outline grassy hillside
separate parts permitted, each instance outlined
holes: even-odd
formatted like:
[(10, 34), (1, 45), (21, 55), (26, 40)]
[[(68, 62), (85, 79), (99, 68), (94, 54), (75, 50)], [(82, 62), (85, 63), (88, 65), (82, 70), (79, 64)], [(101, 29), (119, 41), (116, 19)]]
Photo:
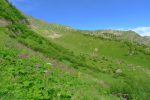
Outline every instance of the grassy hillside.
[(138, 44), (141, 45), (143, 45), (150, 46), (150, 41), (147, 39), (146, 39), (135, 32), (130, 30), (126, 31), (114, 30), (97, 30), (95, 31), (82, 31), (82, 33), (91, 35), (92, 36), (101, 37), (102, 38), (114, 40), (118, 40), (125, 41)]
[[(87, 35), (81, 34), (83, 33), (79, 31), (66, 26), (54, 24), (44, 24), (46, 22), (36, 21), (31, 24), (27, 21), (26, 17), (20, 13), (17, 9), (4, 0), (0, 0), (0, 11), (3, 13), (0, 13), (0, 19), (8, 23), (0, 27), (0, 75), (1, 79), (0, 86), (0, 99), (5, 100), (22, 100), (33, 99), (68, 100), (114, 100), (118, 99), (137, 100), (146, 100), (149, 98), (150, 94), (149, 95), (150, 90), (149, 86), (150, 82), (149, 57), (149, 53), (144, 49), (148, 47), (122, 42), (94, 37)], [(59, 37), (53, 38), (55, 34), (59, 34)], [(33, 32), (29, 27), (29, 25), (33, 27)], [(46, 35), (44, 31), (47, 31)], [(51, 37), (47, 37), (48, 34)]]
[[(0, 29), (0, 36), (1, 40), (0, 41), (1, 45), (0, 52), (0, 63), (1, 61), (0, 69), (1, 73), (0, 74), (1, 79), (0, 86), (0, 96), (1, 100), (14, 100), (19, 99), (23, 100), (30, 99), (62, 99), (66, 100), (71, 99), (75, 100), (78, 98), (84, 99), (85, 98), (92, 98), (88, 95), (91, 95), (90, 92), (92, 90), (95, 99), (102, 98), (108, 99), (113, 98), (115, 99), (116, 97), (112, 95), (113, 96), (107, 96), (107, 95), (103, 93), (99, 93), (98, 88), (99, 90), (103, 87), (100, 87), (98, 81), (95, 81), (93, 77), (90, 78), (93, 80), (86, 80), (88, 79), (88, 75), (87, 74), (83, 74), (80, 72), (83, 76), (79, 76), (79, 70), (76, 70), (65, 65), (55, 60), (50, 59), (44, 56), (40, 53), (32, 50), (17, 42), (16, 40), (12, 39), (7, 35), (6, 35), (8, 31), (5, 29)], [(84, 93), (83, 94), (84, 97), (81, 97), (80, 93)]]
[[(150, 47), (148, 46), (138, 44), (135, 42), (126, 41), (122, 40), (115, 40), (110, 38), (98, 37), (94, 35), (95, 36), (91, 36), (89, 32), (77, 30), (70, 28), (70, 30), (67, 30), (67, 27), (64, 26), (63, 30), (61, 27), (62, 26), (57, 26), (57, 29), (55, 29), (56, 26), (49, 24), (45, 22), (34, 19), (30, 17), (28, 18), (31, 24), (32, 25), (30, 25), (32, 29), (36, 29), (35, 31), (39, 33), (42, 36), (49, 39), (49, 40), (66, 48), (78, 55), (82, 54), (85, 55), (103, 56), (110, 57), (114, 59), (118, 59), (126, 62), (130, 64), (132, 64), (144, 66), (149, 67), (150, 65), (149, 58), (150, 60)], [(139, 36), (134, 33), (131, 32), (131, 35), (128, 36), (129, 32), (124, 32), (125, 35), (123, 36), (126, 38), (130, 36), (132, 35)], [(59, 35), (60, 36), (56, 38), (52, 38), (49, 36), (53, 36), (53, 32), (54, 33)], [(116, 31), (119, 32), (115, 34), (119, 35), (124, 33), (118, 33), (121, 31)], [(108, 33), (106, 33), (109, 35), (112, 35)], [(47, 33), (44, 31), (48, 31)], [(102, 32), (106, 32), (108, 31), (104, 31)], [(111, 33), (114, 34), (116, 33)], [(125, 36), (126, 34), (126, 37)]]

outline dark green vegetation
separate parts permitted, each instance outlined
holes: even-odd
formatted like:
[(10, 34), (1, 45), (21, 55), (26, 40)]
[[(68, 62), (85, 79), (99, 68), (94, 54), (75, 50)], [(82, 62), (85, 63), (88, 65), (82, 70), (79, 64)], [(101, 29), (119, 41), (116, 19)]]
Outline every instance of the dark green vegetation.
[[(118, 99), (139, 100), (147, 100), (150, 96), (150, 68), (150, 62), (149, 47), (142, 45), (125, 41), (114, 40), (102, 38), (95, 36), (91, 36), (88, 34), (84, 34), (85, 31), (80, 31), (70, 28), (66, 26), (53, 24), (46, 24), (43, 22), (38, 20), (30, 19), (32, 23), (29, 23), (24, 15), (23, 15), (14, 7), (8, 3), (4, 0), (0, 0), (0, 20), (7, 21), (8, 25), (0, 28), (0, 76), (1, 80), (0, 85), (0, 99), (5, 100), (39, 99), (70, 100), (114, 100)], [(29, 27), (32, 25), (33, 31)]]

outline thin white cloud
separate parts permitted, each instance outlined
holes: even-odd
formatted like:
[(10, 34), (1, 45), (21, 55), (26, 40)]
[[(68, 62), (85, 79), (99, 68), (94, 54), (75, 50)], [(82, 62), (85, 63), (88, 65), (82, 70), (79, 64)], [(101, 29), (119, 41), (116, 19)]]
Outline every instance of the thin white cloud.
[(142, 36), (150, 36), (150, 27), (136, 27), (138, 28), (129, 29), (132, 30), (138, 33)]

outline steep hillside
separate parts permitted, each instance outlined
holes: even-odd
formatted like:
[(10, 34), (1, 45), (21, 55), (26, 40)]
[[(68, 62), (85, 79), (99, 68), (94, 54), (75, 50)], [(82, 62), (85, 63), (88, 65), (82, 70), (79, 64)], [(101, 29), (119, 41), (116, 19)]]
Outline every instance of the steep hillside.
[[(19, 18), (18, 16), (22, 16), (20, 12), (3, 0), (4, 1), (0, 1), (0, 4), (4, 5), (7, 10), (3, 9), (0, 5), (0, 10), (6, 12), (1, 14), (1, 18), (6, 21), (7, 21), (11, 24), (3, 26), (0, 29), (0, 75), (1, 79), (0, 86), (0, 99), (5, 100), (14, 100), (19, 99), (23, 100), (32, 99), (58, 99), (58, 100), (62, 99), (66, 100), (70, 99), (77, 100), (75, 99), (96, 98), (105, 98), (103, 99), (118, 98), (113, 95), (109, 96), (103, 92), (105, 89), (101, 93), (98, 91), (104, 87), (99, 86), (99, 81), (93, 77), (85, 73), (82, 73), (82, 69), (77, 69), (82, 61), (80, 61), (69, 52), (67, 51), (62, 51), (65, 49), (52, 44), (45, 39), (41, 37), (41, 38), (33, 32), (24, 24), (20, 23), (20, 20), (25, 19), (24, 17)], [(69, 67), (57, 60), (60, 60), (66, 62), (70, 62), (65, 59), (72, 60), (70, 63), (72, 66), (73, 67)], [(3, 15), (8, 14), (8, 18)], [(9, 16), (9, 14), (13, 14), (15, 16)], [(72, 58), (68, 58), (70, 54)], [(87, 80), (89, 76), (91, 80)], [(71, 63), (72, 61), (74, 66)], [(72, 68), (76, 67), (76, 69)], [(87, 68), (85, 71), (89, 69)], [(94, 97), (90, 96), (94, 95)], [(61, 55), (64, 54), (64, 58), (63, 55)]]
[[(136, 42), (134, 41), (139, 41), (140, 39), (145, 40), (134, 32), (130, 31), (118, 31), (108, 30), (110, 31), (105, 30), (97, 31), (98, 32), (96, 36), (96, 30), (95, 32), (89, 31), (82, 31), (71, 28), (67, 29), (69, 28), (67, 26), (63, 26), (63, 28), (59, 25), (55, 25), (49, 24), (45, 22), (34, 19), (32, 17), (28, 17), (28, 19), (30, 23), (30, 25), (33, 30), (36, 29), (35, 31), (46, 38), (55, 43), (63, 46), (63, 47), (68, 49), (72, 51), (76, 54), (78, 55), (82, 54), (85, 55), (104, 56), (111, 57), (117, 59), (122, 60), (130, 64), (145, 66), (149, 67), (150, 65), (149, 58), (150, 60), (150, 47), (148, 46), (143, 45)], [(52, 39), (53, 34), (55, 36), (57, 36), (52, 33), (58, 34), (56, 35), (61, 37), (53, 38)], [(118, 36), (118, 37), (116, 40), (115, 37)], [(45, 32), (45, 31), (49, 31), (50, 32)], [(57, 30), (56, 28), (57, 26)]]
[[(98, 30), (94, 31), (84, 30), (79, 30), (72, 28), (71, 27), (57, 24), (50, 24), (41, 20), (32, 18), (31, 16), (26, 16), (30, 23), (31, 23), (30, 25), (36, 32), (47, 35), (56, 33), (56, 34), (54, 35), (59, 35), (60, 37), (60, 34), (58, 33), (66, 32), (70, 32), (77, 31), (83, 34), (84, 34), (88, 35), (102, 38), (106, 39), (115, 40), (125, 41), (138, 44), (141, 45), (143, 45), (150, 46), (150, 41), (149, 37), (143, 37), (139, 35), (135, 32), (130, 30), (128, 31), (112, 30)], [(56, 32), (57, 31), (58, 31), (57, 34)]]
[(150, 79), (149, 58), (150, 60), (149, 52), (149, 48), (145, 46), (134, 44), (130, 42), (118, 41), (95, 37), (88, 35), (83, 34), (83, 32), (71, 28), (66, 26), (54, 24), (49, 24), (45, 22), (33, 19), (28, 21), (25, 16), (20, 13), (16, 8), (4, 0), (0, 0), (0, 44), (0, 75), (1, 79), (0, 86), (0, 99), (5, 100), (18, 100), (37, 99), (60, 100), (114, 100), (118, 99), (137, 100), (147, 100), (150, 96), (150, 89), (149, 85), (150, 83)]
[[(69, 67), (65, 65), (65, 64), (53, 59), (44, 56), (42, 53), (34, 51), (24, 45), (20, 43), (14, 39), (11, 38), (7, 35), (9, 31), (8, 30), (4, 28), (0, 28), (0, 75), (1, 79), (0, 86), (0, 99), (3, 100), (14, 100), (41, 99), (58, 99), (56, 100), (62, 99), (66, 100), (73, 99), (73, 100), (89, 98), (87, 99), (94, 99), (92, 98), (99, 99), (97, 98), (109, 99), (107, 100), (118, 98), (114, 96), (113, 95), (109, 96), (103, 92), (107, 90), (107, 88), (103, 86), (104, 82), (103, 78), (107, 77), (109, 76), (102, 77), (101, 80), (98, 80), (94, 77), (85, 73), (82, 73), (82, 70), (78, 69), (78, 70)], [(90, 97), (93, 95), (95, 97)], [(87, 79), (90, 77), (90, 80)], [(97, 90), (101, 90), (101, 92), (99, 91)], [(100, 86), (98, 85), (103, 84)]]
[(58, 24), (50, 24), (44, 21), (37, 19), (35, 19), (30, 16), (26, 16), (29, 22), (30, 22), (30, 26), (35, 32), (40, 33), (40, 35), (49, 37), (49, 38), (53, 39), (61, 37), (62, 34), (59, 33), (63, 32), (69, 32), (74, 31), (76, 30), (70, 27)]

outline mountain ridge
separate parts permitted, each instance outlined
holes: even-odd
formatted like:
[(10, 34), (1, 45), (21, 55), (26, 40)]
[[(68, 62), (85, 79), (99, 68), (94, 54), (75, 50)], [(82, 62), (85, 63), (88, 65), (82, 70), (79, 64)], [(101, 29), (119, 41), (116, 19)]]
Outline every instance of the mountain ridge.
[[(68, 26), (57, 24), (51, 24), (46, 22), (39, 19), (35, 19), (31, 17), (27, 16), (27, 18), (31, 24), (31, 28), (35, 28), (34, 29), (37, 27), (38, 30), (39, 27), (36, 25), (40, 25), (40, 29), (41, 27), (45, 26), (46, 28), (42, 30), (45, 31), (46, 31), (50, 29), (51, 28), (56, 28), (61, 30), (62, 29), (66, 31), (80, 31), (81, 33), (89, 35), (103, 38), (108, 39), (120, 40), (134, 42), (138, 44), (143, 45), (150, 46), (150, 42), (149, 38), (144, 38), (146, 37), (141, 36), (137, 33), (131, 30), (123, 30), (125, 31), (118, 30), (114, 30), (110, 29), (104, 30), (103, 29), (99, 30), (82, 30), (73, 28)], [(33, 27), (32, 26), (33, 24)]]

